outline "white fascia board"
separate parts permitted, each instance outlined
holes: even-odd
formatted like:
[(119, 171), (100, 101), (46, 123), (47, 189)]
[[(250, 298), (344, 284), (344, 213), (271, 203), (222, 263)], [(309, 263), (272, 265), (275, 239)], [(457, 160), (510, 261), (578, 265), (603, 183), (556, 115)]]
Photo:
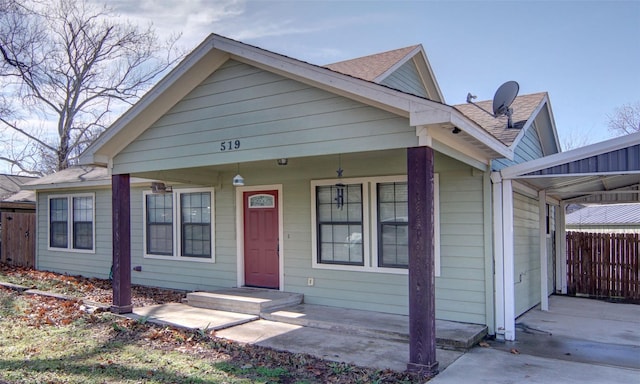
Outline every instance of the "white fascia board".
[(569, 151), (555, 154), (508, 167), (501, 170), (502, 177), (509, 179), (522, 177), (522, 175), (570, 162), (590, 157), (635, 145), (640, 144), (640, 132), (639, 132), (582, 147)]
[(506, 159), (513, 160), (514, 156), (514, 150), (506, 146), (490, 134), (453, 107), (451, 107), (451, 124), (458, 127), (466, 133), (483, 143), (488, 147)]
[(549, 95), (545, 93), (546, 107), (549, 115), (549, 119), (552, 126), (552, 132), (554, 139), (554, 140), (558, 153), (562, 150), (558, 135), (554, 117), (549, 97)]
[[(438, 83), (437, 79), (435, 75), (422, 45), (420, 45), (420, 55), (425, 64), (428, 75), (432, 80), (434, 84), (434, 86), (437, 92), (439, 99), (442, 103), (445, 103), (445, 100)], [(421, 76), (423, 75), (422, 74), (419, 70)], [(417, 67), (420, 69), (420, 66)]]
[(511, 160), (514, 156), (514, 151), (503, 144), (483, 129), (478, 126), (454, 108), (450, 106), (437, 104), (437, 107), (428, 106), (421, 103), (411, 103), (411, 111), (409, 124), (416, 127), (443, 124), (450, 124), (461, 129), (466, 133), (482, 143), (501, 156)]
[[(107, 159), (113, 156), (118, 152), (111, 154), (97, 154), (105, 144), (114, 139), (114, 137), (143, 112), (158, 102), (161, 98), (166, 97), (167, 92), (171, 87), (182, 79), (184, 75), (212, 51), (212, 43), (215, 38), (215, 35), (210, 35), (184, 59), (155, 85), (135, 104), (125, 112), (106, 130), (82, 153), (79, 159), (79, 163), (84, 165), (97, 163), (103, 165), (109, 162)], [(164, 113), (165, 111), (156, 110), (153, 114)], [(146, 129), (146, 127), (139, 127), (138, 129)], [(212, 65), (212, 71), (216, 68)], [(120, 149), (124, 146), (121, 143)], [(192, 78), (190, 82), (194, 82)]]
[[(546, 95), (545, 95), (539, 104), (534, 110), (529, 117), (527, 121), (519, 133), (514, 140), (510, 147), (515, 151), (515, 149), (524, 136), (525, 136), (526, 132), (531, 126), (534, 122), (537, 116), (544, 106), (548, 101)], [(539, 131), (538, 134), (539, 136)]]

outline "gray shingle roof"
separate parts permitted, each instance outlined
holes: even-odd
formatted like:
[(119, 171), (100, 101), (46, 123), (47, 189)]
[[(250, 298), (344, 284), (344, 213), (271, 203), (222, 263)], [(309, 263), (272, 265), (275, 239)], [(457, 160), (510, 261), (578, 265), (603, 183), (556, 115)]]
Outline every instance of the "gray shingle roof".
[(339, 62), (326, 65), (325, 67), (334, 71), (372, 82), (379, 76), (388, 70), (404, 58), (412, 51), (418, 47), (418, 45), (402, 48)]
[(32, 177), (0, 174), (0, 200), (3, 200), (19, 191), (21, 186), (25, 183), (35, 180), (37, 178)]
[[(531, 118), (533, 113), (547, 94), (546, 92), (537, 93), (519, 96), (515, 99), (511, 106), (513, 110), (512, 120), (513, 122), (513, 128), (507, 128), (507, 117), (503, 116), (496, 118), (479, 109), (478, 107), (469, 103), (456, 105), (453, 106), (466, 116), (474, 121), (486, 130), (505, 145), (510, 146), (514, 141), (527, 121)], [(492, 112), (493, 104), (492, 100), (475, 102), (487, 111)]]

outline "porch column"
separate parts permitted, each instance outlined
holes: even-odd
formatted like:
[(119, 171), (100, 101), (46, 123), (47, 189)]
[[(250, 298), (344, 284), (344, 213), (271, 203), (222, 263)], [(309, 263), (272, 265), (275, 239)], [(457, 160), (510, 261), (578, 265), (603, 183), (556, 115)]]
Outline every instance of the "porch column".
[(120, 175), (112, 175), (112, 217), (113, 257), (112, 261), (113, 275), (112, 285), (113, 293), (113, 304), (111, 307), (111, 312), (120, 314), (132, 312), (131, 291), (131, 254), (130, 241), (131, 237), (130, 226), (130, 178), (129, 174), (124, 174)]
[(505, 178), (502, 182), (502, 204), (503, 248), (503, 273), (504, 305), (504, 339), (508, 341), (515, 341), (515, 291), (514, 268), (514, 225), (513, 221), (514, 213), (512, 180)]
[(435, 300), (435, 264), (434, 241), (434, 152), (431, 147), (424, 147), (407, 148), (408, 201), (409, 249), (409, 321), (410, 343), (410, 361), (407, 366), (407, 370), (420, 373), (426, 377), (432, 377), (438, 373), (438, 363), (436, 359)]
[(549, 311), (548, 288), (548, 260), (547, 237), (547, 214), (546, 193), (545, 189), (538, 192), (539, 206), (539, 239), (540, 253), (539, 251), (541, 272), (540, 277), (541, 301), (541, 311)]
[(556, 239), (556, 290), (563, 294), (567, 294), (567, 273), (566, 250), (566, 211), (567, 203), (562, 201), (561, 201), (556, 218), (557, 216)]

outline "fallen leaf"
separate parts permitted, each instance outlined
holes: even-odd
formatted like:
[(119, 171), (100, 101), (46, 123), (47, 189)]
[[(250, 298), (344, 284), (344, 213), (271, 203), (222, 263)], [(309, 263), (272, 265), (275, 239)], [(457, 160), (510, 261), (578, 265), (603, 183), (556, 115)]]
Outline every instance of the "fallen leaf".
[(520, 354), (520, 352), (515, 348), (513, 348), (509, 351), (513, 354)]
[(479, 342), (479, 346), (485, 348), (489, 348), (490, 346), (490, 344), (484, 341), (480, 341), (482, 342)]

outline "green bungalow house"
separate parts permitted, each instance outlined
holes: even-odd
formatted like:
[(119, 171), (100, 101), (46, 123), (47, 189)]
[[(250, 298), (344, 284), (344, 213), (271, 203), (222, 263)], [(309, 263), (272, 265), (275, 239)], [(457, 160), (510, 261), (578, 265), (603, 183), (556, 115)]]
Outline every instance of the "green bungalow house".
[[(515, 180), (492, 180), (492, 171), (560, 152), (550, 101), (546, 93), (518, 96), (513, 103), (513, 127), (508, 128), (506, 115), (496, 118), (478, 108), (491, 109), (491, 101), (452, 106), (445, 103), (422, 46), (418, 45), (321, 67), (217, 35), (211, 35), (95, 141), (81, 157), (83, 165), (41, 179), (30, 186), (37, 191), (38, 224), (37, 265), (39, 269), (106, 278), (114, 264), (114, 289), (126, 291), (127, 282), (195, 291), (232, 287), (255, 286), (304, 294), (305, 303), (409, 315), (411, 322), (434, 318), (487, 325), (490, 333), (511, 341), (515, 336), (515, 318), (546, 298), (541, 286), (540, 219), (546, 220), (550, 240), (555, 227), (554, 201), (539, 203), (539, 192)], [(119, 290), (114, 296), (114, 310), (127, 311), (130, 302)]]

